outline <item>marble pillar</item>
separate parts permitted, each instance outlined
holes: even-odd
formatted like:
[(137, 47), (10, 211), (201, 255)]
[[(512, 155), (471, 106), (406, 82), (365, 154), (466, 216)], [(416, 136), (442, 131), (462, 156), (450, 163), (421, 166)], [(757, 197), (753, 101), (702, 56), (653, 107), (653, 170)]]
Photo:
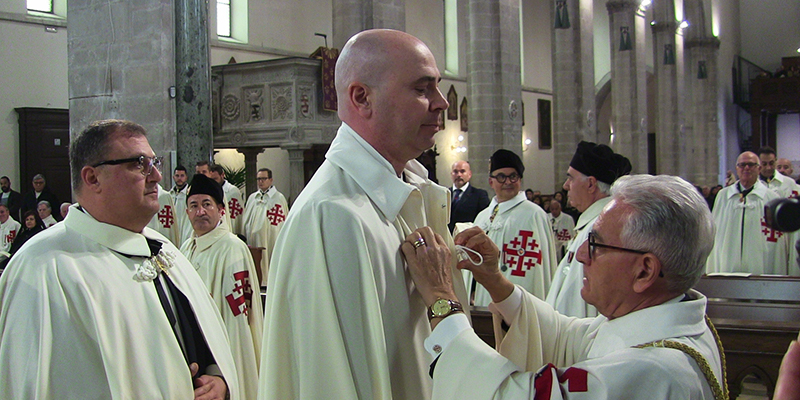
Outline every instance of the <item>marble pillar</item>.
[(553, 62), (553, 139), (555, 155), (555, 176), (557, 177), (554, 189), (560, 191), (566, 171), (579, 142), (583, 140), (598, 142), (596, 124), (594, 68), (593, 33), (593, 0), (566, 0), (562, 1), (552, 1), (552, 13), (553, 27), (552, 32)]
[(264, 151), (264, 148), (256, 147), (248, 147), (246, 148), (236, 148), (237, 152), (242, 153), (245, 158), (245, 167), (246, 187), (245, 187), (247, 195), (251, 194), (258, 190), (256, 178), (257, 174), (257, 156)]
[(687, 150), (685, 158), (689, 167), (686, 178), (695, 184), (712, 186), (717, 184), (719, 173), (719, 144), (720, 136), (717, 105), (719, 100), (717, 69), (720, 41), (714, 36), (686, 40), (684, 44), (686, 55), (686, 78), (688, 94), (688, 100), (685, 119), (692, 131), (687, 131)]
[(654, 20), (651, 24), (654, 44), (654, 69), (657, 87), (655, 97), (657, 106), (655, 115), (656, 137), (656, 155), (657, 173), (664, 174), (685, 176), (687, 171), (686, 163), (682, 156), (685, 148), (684, 136), (686, 128), (682, 123), (679, 102), (682, 96), (680, 90), (678, 71), (682, 64), (677, 61), (679, 52), (683, 53), (683, 47), (677, 46), (676, 33), (678, 22), (675, 18), (675, 3), (671, 0), (661, 0), (653, 3)]
[(291, 206), (304, 187), (305, 183), (304, 154), (305, 150), (311, 149), (311, 144), (292, 144), (280, 146), (282, 149), (287, 151), (289, 155), (289, 161), (290, 167), (289, 171), (290, 191), (287, 197), (287, 200), (290, 206)]
[(629, 158), (632, 165), (632, 173), (647, 173), (648, 162), (647, 139), (646, 74), (644, 30), (645, 22), (642, 16), (637, 15), (639, 1), (625, 0), (612, 0), (607, 3), (607, 9), (609, 13), (611, 53), (612, 105), (611, 119), (614, 137), (612, 148), (617, 152)]
[(507, 0), (491, 1), (469, 0), (468, 5), (469, 22), (468, 27), (469, 44), (467, 50), (467, 89), (469, 124), (468, 156), (475, 182), (488, 182), (489, 168), (489, 160), (494, 151), (503, 148), (513, 151), (522, 157), (522, 121), (521, 98), (519, 9), (519, 1)]
[(176, 121), (177, 161), (188, 168), (203, 160), (212, 161), (213, 138), (212, 127), (210, 73), (208, 35), (208, 3), (202, 0), (174, 0), (175, 32), (175, 53)]
[(405, 31), (405, 0), (332, 0), (332, 32), (333, 36), (332, 43), (333, 47), (341, 49), (349, 38), (355, 34), (366, 29), (385, 28)]

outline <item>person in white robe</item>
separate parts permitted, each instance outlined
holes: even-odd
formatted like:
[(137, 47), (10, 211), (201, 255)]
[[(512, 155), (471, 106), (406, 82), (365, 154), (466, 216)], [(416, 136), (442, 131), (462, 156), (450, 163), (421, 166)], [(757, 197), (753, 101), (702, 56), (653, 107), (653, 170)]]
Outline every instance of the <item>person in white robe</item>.
[[(594, 224), (590, 238), (582, 244), (577, 256), (584, 263), (587, 282), (583, 290), (586, 301), (595, 305), (601, 315), (594, 318), (577, 318), (561, 315), (550, 306), (507, 280), (499, 270), (496, 256), (498, 249), (477, 227), (461, 233), (454, 240), (483, 254), (483, 263), (476, 267), (465, 259), (458, 267), (472, 269), (477, 278), (488, 287), (494, 302), (489, 308), (509, 326), (506, 335), (498, 338), (499, 354), (478, 338), (461, 312), (443, 307), (430, 308), (432, 333), (425, 343), (426, 350), (438, 358), (431, 367), (434, 400), (455, 399), (620, 399), (643, 400), (723, 399), (728, 397), (721, 343), (705, 313), (707, 299), (691, 288), (703, 274), (705, 261), (713, 245), (713, 221), (705, 201), (692, 185), (678, 177), (639, 175), (622, 177), (614, 184), (612, 198)], [(412, 277), (427, 304), (440, 304), (439, 298), (450, 299), (448, 268), (440, 266), (448, 254), (446, 247), (429, 246), (424, 253), (410, 245), (402, 245)], [(428, 242), (430, 233), (422, 229), (419, 233)], [(673, 235), (676, 228), (684, 235)]]
[(245, 205), (242, 200), (242, 195), (240, 189), (229, 182), (225, 178), (225, 172), (222, 166), (218, 164), (215, 164), (210, 167), (210, 173), (208, 176), (221, 185), (225, 195), (226, 212), (225, 213), (229, 220), (229, 230), (235, 234), (243, 234), (242, 223), (243, 219), (242, 214), (243, 214)]
[[(427, 179), (428, 173), (415, 158), (434, 145), (439, 116), (448, 105), (438, 86), (439, 72), (431, 51), (418, 39), (404, 32), (382, 29), (359, 32), (345, 44), (336, 64), (336, 86), (342, 123), (322, 165), (297, 198), (276, 243), (269, 272), (259, 391), (259, 399), (429, 399), (431, 382), (426, 373), (431, 357), (420, 347), (430, 328), (423, 312), (425, 305), (410, 279), (399, 247), (406, 236), (418, 227), (429, 226), (441, 235), (443, 242), (453, 246), (447, 225), (450, 201), (449, 190)], [(467, 295), (459, 279), (457, 292), (464, 301)]]
[(158, 209), (159, 158), (155, 156), (140, 125), (128, 121), (105, 120), (93, 123), (70, 142), (70, 159), (74, 192), (78, 200), (64, 221), (33, 237), (17, 252), (0, 278), (0, 370), (0, 398), (75, 399), (188, 399), (197, 395), (217, 399), (241, 399), (238, 380), (222, 320), (199, 276), (185, 257), (164, 237), (146, 226)]
[(21, 224), (15, 220), (10, 214), (10, 210), (8, 206), (4, 204), (0, 204), (0, 261), (6, 260), (9, 256), (9, 252), (16, 236), (21, 227)]
[(178, 232), (176, 246), (179, 246), (187, 240), (192, 237), (194, 232), (191, 223), (188, 218), (186, 212), (186, 199), (189, 188), (188, 182), (187, 169), (183, 166), (179, 166), (174, 169), (173, 178), (174, 184), (169, 193), (172, 198), (174, 209), (174, 214)]
[(566, 254), (567, 248), (570, 241), (574, 238), (575, 222), (572, 216), (562, 212), (561, 202), (556, 201), (550, 201), (550, 213), (546, 214), (550, 221), (559, 259), (563, 258)]
[[(522, 176), (525, 168), (519, 156), (509, 150), (499, 149), (491, 156), (489, 183), (495, 194), (488, 207), (477, 215), (474, 224), (482, 228), (502, 252), (500, 267), (505, 277), (539, 298), (544, 298), (550, 285), (552, 271), (557, 263), (557, 259), (551, 227), (544, 210), (527, 199), (524, 193), (520, 191)], [(489, 294), (483, 286), (472, 281), (472, 278), (467, 271), (468, 287), (474, 287), (474, 305), (486, 307), (491, 301)]]
[[(222, 185), (224, 180), (220, 180), (220, 173), (214, 171), (223, 171), (221, 166), (211, 164), (207, 161), (201, 161), (196, 164), (195, 170), (195, 174), (202, 174), (216, 181)], [(225, 224), (229, 231), (234, 232), (232, 222), (231, 224), (230, 212), (226, 209), (222, 209), (223, 220), (222, 224)], [(229, 204), (229, 198), (226, 192), (224, 199), (225, 204)]]
[(707, 273), (725, 272), (736, 272), (758, 274), (771, 274), (786, 275), (788, 271), (789, 253), (790, 247), (788, 242), (789, 234), (768, 228), (764, 215), (764, 205), (774, 199), (781, 198), (778, 194), (765, 186), (758, 178), (760, 168), (758, 156), (751, 152), (744, 152), (737, 159), (736, 169), (739, 180), (732, 185), (721, 190), (717, 195), (713, 209), (714, 220), (717, 227), (714, 249), (708, 259)]
[(226, 327), (241, 387), (241, 396), (246, 399), (255, 399), (257, 395), (258, 381), (258, 367), (263, 325), (263, 310), (258, 290), (252, 288), (257, 276), (251, 254), (245, 243), (229, 231), (221, 221), (220, 209), (224, 208), (222, 188), (213, 180), (203, 175), (195, 175), (192, 181), (188, 199), (186, 212), (193, 225), (195, 235), (181, 246), (181, 251), (193, 265), (210, 292), (216, 306), (221, 314)]
[(770, 147), (766, 146), (759, 149), (758, 152), (760, 167), (759, 179), (763, 183), (770, 189), (774, 191), (781, 197), (787, 198), (792, 197), (798, 197), (800, 194), (800, 186), (793, 179), (777, 171), (777, 162), (775, 150)]
[(284, 195), (277, 190), (273, 184), (272, 170), (265, 168), (260, 168), (257, 173), (257, 186), (259, 190), (249, 196), (247, 200), (243, 220), (243, 231), (249, 245), (255, 247), (263, 248), (260, 267), (261, 271), (261, 286), (267, 286), (267, 281), (270, 260), (278, 235), (284, 224), (288, 211), (288, 204)]
[(561, 314), (577, 317), (597, 317), (597, 309), (582, 299), (581, 292), (583, 285), (583, 264), (574, 257), (582, 243), (586, 241), (594, 223), (603, 208), (609, 201), (610, 188), (617, 178), (631, 172), (631, 164), (626, 157), (614, 153), (612, 149), (605, 145), (583, 141), (579, 144), (567, 170), (567, 178), (562, 188), (568, 191), (569, 203), (581, 213), (577, 221), (575, 235), (568, 245), (566, 254), (561, 260), (553, 276), (553, 280), (545, 301)]
[(40, 218), (44, 224), (46, 229), (54, 225), (58, 222), (52, 215), (52, 207), (48, 201), (40, 201), (37, 205), (37, 212)]
[(152, 229), (158, 232), (169, 239), (176, 247), (180, 246), (178, 229), (177, 218), (175, 212), (175, 206), (172, 197), (169, 192), (158, 185), (158, 189), (159, 211), (153, 217), (147, 226)]

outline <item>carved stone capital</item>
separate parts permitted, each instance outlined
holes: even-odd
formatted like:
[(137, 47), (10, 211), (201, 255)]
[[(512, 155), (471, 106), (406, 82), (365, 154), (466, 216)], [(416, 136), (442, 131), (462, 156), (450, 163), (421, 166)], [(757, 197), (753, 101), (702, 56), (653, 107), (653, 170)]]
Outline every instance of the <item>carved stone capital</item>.
[(608, 9), (609, 14), (615, 13), (628, 12), (633, 13), (639, 8), (639, 3), (631, 0), (611, 0), (606, 3), (607, 11)]
[(706, 37), (702, 38), (699, 38), (687, 40), (684, 41), (684, 49), (697, 48), (705, 48), (718, 49), (720, 46), (720, 40), (715, 37)]

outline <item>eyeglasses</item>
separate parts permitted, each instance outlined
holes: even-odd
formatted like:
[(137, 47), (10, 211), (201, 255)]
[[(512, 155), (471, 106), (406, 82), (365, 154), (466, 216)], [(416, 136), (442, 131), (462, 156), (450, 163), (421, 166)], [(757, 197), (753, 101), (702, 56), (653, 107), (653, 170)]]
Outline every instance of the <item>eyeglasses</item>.
[(512, 183), (516, 183), (521, 177), (521, 176), (515, 173), (510, 174), (512, 175), (507, 175), (500, 173), (497, 174), (493, 176), (491, 174), (490, 177), (496, 180), (500, 183), (503, 184), (508, 180)]
[(638, 250), (614, 246), (600, 243), (596, 242), (596, 234), (591, 230), (588, 235), (589, 256), (593, 261), (595, 249), (599, 247), (628, 252), (639, 254), (645, 254), (650, 252), (648, 251)]
[(103, 161), (92, 166), (95, 168), (104, 165), (117, 165), (126, 163), (137, 162), (139, 168), (144, 176), (149, 176), (155, 168), (160, 170), (162, 165), (163, 157), (150, 157), (142, 155), (142, 156), (129, 158)]
[(758, 163), (746, 162), (742, 162), (736, 164), (737, 167), (742, 169), (749, 168), (754, 168), (760, 165)]
[(270, 179), (272, 178), (259, 177), (258, 176), (257, 181), (265, 181)]

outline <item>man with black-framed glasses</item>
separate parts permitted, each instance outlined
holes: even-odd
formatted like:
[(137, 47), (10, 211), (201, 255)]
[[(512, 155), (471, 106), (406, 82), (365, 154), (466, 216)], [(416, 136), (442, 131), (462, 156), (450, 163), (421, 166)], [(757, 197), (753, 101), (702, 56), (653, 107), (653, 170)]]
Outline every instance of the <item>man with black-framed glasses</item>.
[[(460, 260), (458, 267), (470, 270), (492, 297), (491, 311), (506, 324), (503, 330), (496, 329), (499, 354), (487, 346), (473, 331), (466, 316), (458, 310), (433, 315), (431, 319), (432, 333), (425, 342), (425, 348), (435, 359), (430, 371), (433, 379), (433, 400), (458, 399), (539, 399), (566, 400), (613, 399), (647, 400), (728, 399), (721, 343), (705, 313), (707, 300), (702, 294), (691, 289), (703, 274), (705, 261), (713, 245), (714, 224), (706, 203), (694, 186), (679, 177), (635, 175), (619, 178), (612, 187), (611, 199), (594, 223), (589, 239), (581, 244), (576, 256), (584, 265), (583, 299), (596, 307), (600, 315), (594, 318), (567, 317), (505, 278), (498, 264), (498, 248), (476, 227), (456, 235), (455, 242), (481, 254), (482, 259)], [(412, 252), (411, 246), (403, 246), (411, 275), (426, 304), (452, 296), (450, 270), (444, 267), (450, 253), (445, 246), (430, 246), (424, 254)], [(423, 238), (432, 233), (420, 229)]]
[(739, 155), (736, 164), (736, 172), (739, 179), (733, 184), (723, 189), (717, 194), (713, 210), (713, 214), (717, 229), (714, 248), (708, 259), (707, 273), (722, 272), (738, 272), (758, 274), (771, 274), (786, 275), (791, 272), (788, 267), (796, 263), (789, 261), (790, 244), (788, 239), (790, 235), (772, 229), (765, 225), (764, 206), (770, 201), (781, 196), (767, 187), (763, 180), (759, 179), (761, 166), (759, 157), (755, 153), (747, 151)]
[(70, 142), (70, 159), (72, 186), (77, 200), (64, 220), (28, 241), (13, 258), (0, 278), (0, 373), (0, 398), (133, 398), (186, 399), (201, 395), (208, 399), (241, 398), (237, 376), (226, 333), (219, 314), (203, 282), (191, 264), (169, 240), (146, 226), (159, 209), (158, 184), (161, 180), (160, 161), (149, 144), (143, 127), (130, 121), (104, 120), (93, 123)]
[[(557, 264), (557, 253), (549, 219), (542, 208), (527, 200), (525, 193), (521, 191), (521, 180), (525, 169), (520, 157), (511, 151), (501, 148), (493, 154), (490, 160), (489, 186), (496, 192), (488, 207), (478, 214), (474, 223), (486, 232), (489, 237), (502, 251), (500, 262), (502, 273), (512, 282), (519, 285), (537, 297), (544, 299), (551, 281), (551, 272)], [(468, 271), (465, 275), (465, 283), (474, 296), (474, 306), (487, 306), (492, 300), (485, 288), (475, 282)]]

